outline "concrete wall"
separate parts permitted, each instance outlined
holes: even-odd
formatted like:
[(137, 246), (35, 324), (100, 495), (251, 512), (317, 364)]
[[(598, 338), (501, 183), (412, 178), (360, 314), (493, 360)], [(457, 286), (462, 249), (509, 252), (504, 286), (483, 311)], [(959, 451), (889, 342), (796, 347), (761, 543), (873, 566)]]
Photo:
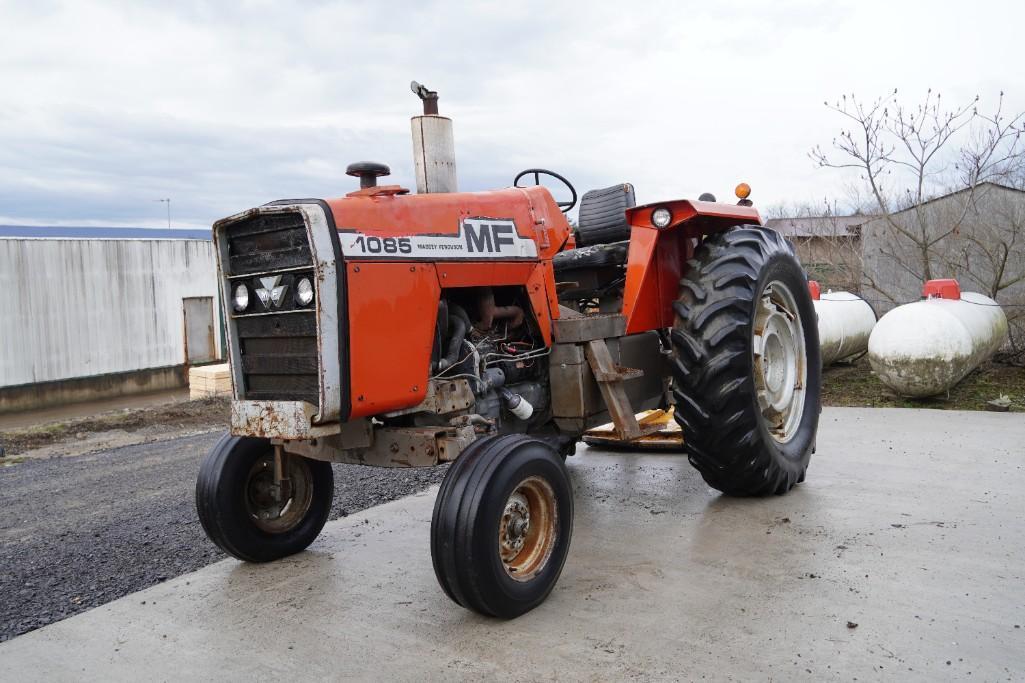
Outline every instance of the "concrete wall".
[(1011, 345), (1016, 350), (1025, 350), (1025, 192), (988, 184), (978, 186), (974, 195), (954, 193), (894, 215), (891, 224), (885, 217), (871, 220), (862, 225), (863, 294), (874, 301), (880, 314), (889, 310), (897, 304), (917, 300), (921, 295), (924, 278), (924, 259), (919, 244), (930, 241), (928, 256), (933, 278), (956, 278), (963, 291), (983, 293), (1002, 304), (1010, 325)]
[(179, 389), (188, 385), (187, 368), (183, 365), (133, 371), (5, 387), (0, 387), (0, 414), (16, 412), (160, 391)]
[(794, 245), (798, 256), (810, 279), (820, 282), (823, 292), (829, 290), (859, 293), (862, 281), (860, 237), (852, 236), (835, 237), (831, 236), (797, 236), (789, 238)]
[[(220, 316), (216, 277), (216, 263), (212, 242), (194, 240), (0, 239), (0, 388), (22, 386), (64, 380), (126, 373), (178, 366), (185, 364), (183, 305), (184, 297), (213, 297), (215, 330)], [(219, 334), (215, 334), (215, 342), (221, 357)]]

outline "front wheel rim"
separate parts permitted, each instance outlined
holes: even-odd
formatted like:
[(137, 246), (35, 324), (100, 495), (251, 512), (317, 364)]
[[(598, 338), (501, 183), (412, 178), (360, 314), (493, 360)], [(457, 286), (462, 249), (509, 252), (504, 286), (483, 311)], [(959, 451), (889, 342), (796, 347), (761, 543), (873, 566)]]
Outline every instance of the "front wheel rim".
[(807, 390), (807, 351), (803, 326), (796, 299), (789, 286), (775, 279), (766, 285), (756, 303), (753, 328), (754, 385), (759, 408), (772, 437), (781, 444), (791, 440), (797, 432), (804, 412)]
[(516, 581), (525, 582), (534, 578), (544, 570), (552, 555), (558, 536), (558, 512), (554, 488), (542, 477), (532, 476), (519, 483), (506, 501), (498, 531), (498, 551), (507, 574)]
[(312, 504), (313, 494), (313, 480), (310, 466), (300, 457), (284, 453), (284, 469), (287, 479), (282, 482), (282, 492), (276, 492), (274, 478), (274, 455), (272, 451), (255, 461), (247, 477), (244, 490), (246, 510), (255, 526), (266, 533), (279, 534), (287, 532), (298, 526), (306, 517)]

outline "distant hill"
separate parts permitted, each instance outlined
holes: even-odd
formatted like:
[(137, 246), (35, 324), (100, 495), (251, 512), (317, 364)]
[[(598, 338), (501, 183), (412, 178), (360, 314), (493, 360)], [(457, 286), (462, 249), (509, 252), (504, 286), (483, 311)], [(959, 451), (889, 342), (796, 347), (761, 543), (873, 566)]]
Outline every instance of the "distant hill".
[(35, 238), (80, 239), (175, 239), (212, 240), (211, 229), (179, 229), (128, 227), (96, 227), (0, 225), (0, 238)]

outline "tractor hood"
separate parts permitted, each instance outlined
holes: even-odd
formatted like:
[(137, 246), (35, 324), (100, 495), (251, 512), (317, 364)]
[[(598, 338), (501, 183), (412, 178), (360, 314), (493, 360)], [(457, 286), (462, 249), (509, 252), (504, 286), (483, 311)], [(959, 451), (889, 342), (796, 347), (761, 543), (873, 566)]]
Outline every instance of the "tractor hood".
[(368, 188), (338, 199), (326, 200), (340, 237), (342, 254), (345, 259), (429, 259), (433, 261), (498, 259), (505, 260), (548, 260), (570, 240), (570, 226), (547, 189), (540, 187), (518, 188), (470, 193), (409, 194), (394, 185)]

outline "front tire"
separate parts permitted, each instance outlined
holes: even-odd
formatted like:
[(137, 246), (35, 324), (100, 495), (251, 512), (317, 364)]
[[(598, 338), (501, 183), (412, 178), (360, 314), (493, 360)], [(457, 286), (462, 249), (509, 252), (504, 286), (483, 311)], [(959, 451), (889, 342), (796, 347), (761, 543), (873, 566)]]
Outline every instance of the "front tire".
[(689, 261), (675, 309), (677, 315), (671, 338), (674, 352), (673, 375), (676, 419), (684, 431), (684, 449), (690, 461), (710, 486), (730, 495), (751, 496), (785, 493), (803, 479), (814, 447), (820, 408), (821, 370), (816, 318), (804, 273), (788, 242), (774, 230), (745, 225), (706, 238)]
[(431, 528), (431, 552), (436, 575), (445, 593), (459, 605), (487, 616), (513, 618), (531, 610), (546, 599), (559, 577), (569, 549), (573, 518), (572, 492), (566, 468), (559, 455), (543, 441), (519, 435), (502, 435), (480, 439), (465, 450), (447, 472), (436, 500)]
[(274, 493), (274, 448), (264, 439), (224, 435), (202, 462), (196, 486), (196, 507), (202, 525), (209, 538), (224, 551), (241, 560), (251, 562), (268, 562), (302, 551), (314, 541), (329, 517), (333, 495), (333, 471), (329, 463), (285, 453), (284, 470), (289, 482), (285, 492), (279, 496)]

